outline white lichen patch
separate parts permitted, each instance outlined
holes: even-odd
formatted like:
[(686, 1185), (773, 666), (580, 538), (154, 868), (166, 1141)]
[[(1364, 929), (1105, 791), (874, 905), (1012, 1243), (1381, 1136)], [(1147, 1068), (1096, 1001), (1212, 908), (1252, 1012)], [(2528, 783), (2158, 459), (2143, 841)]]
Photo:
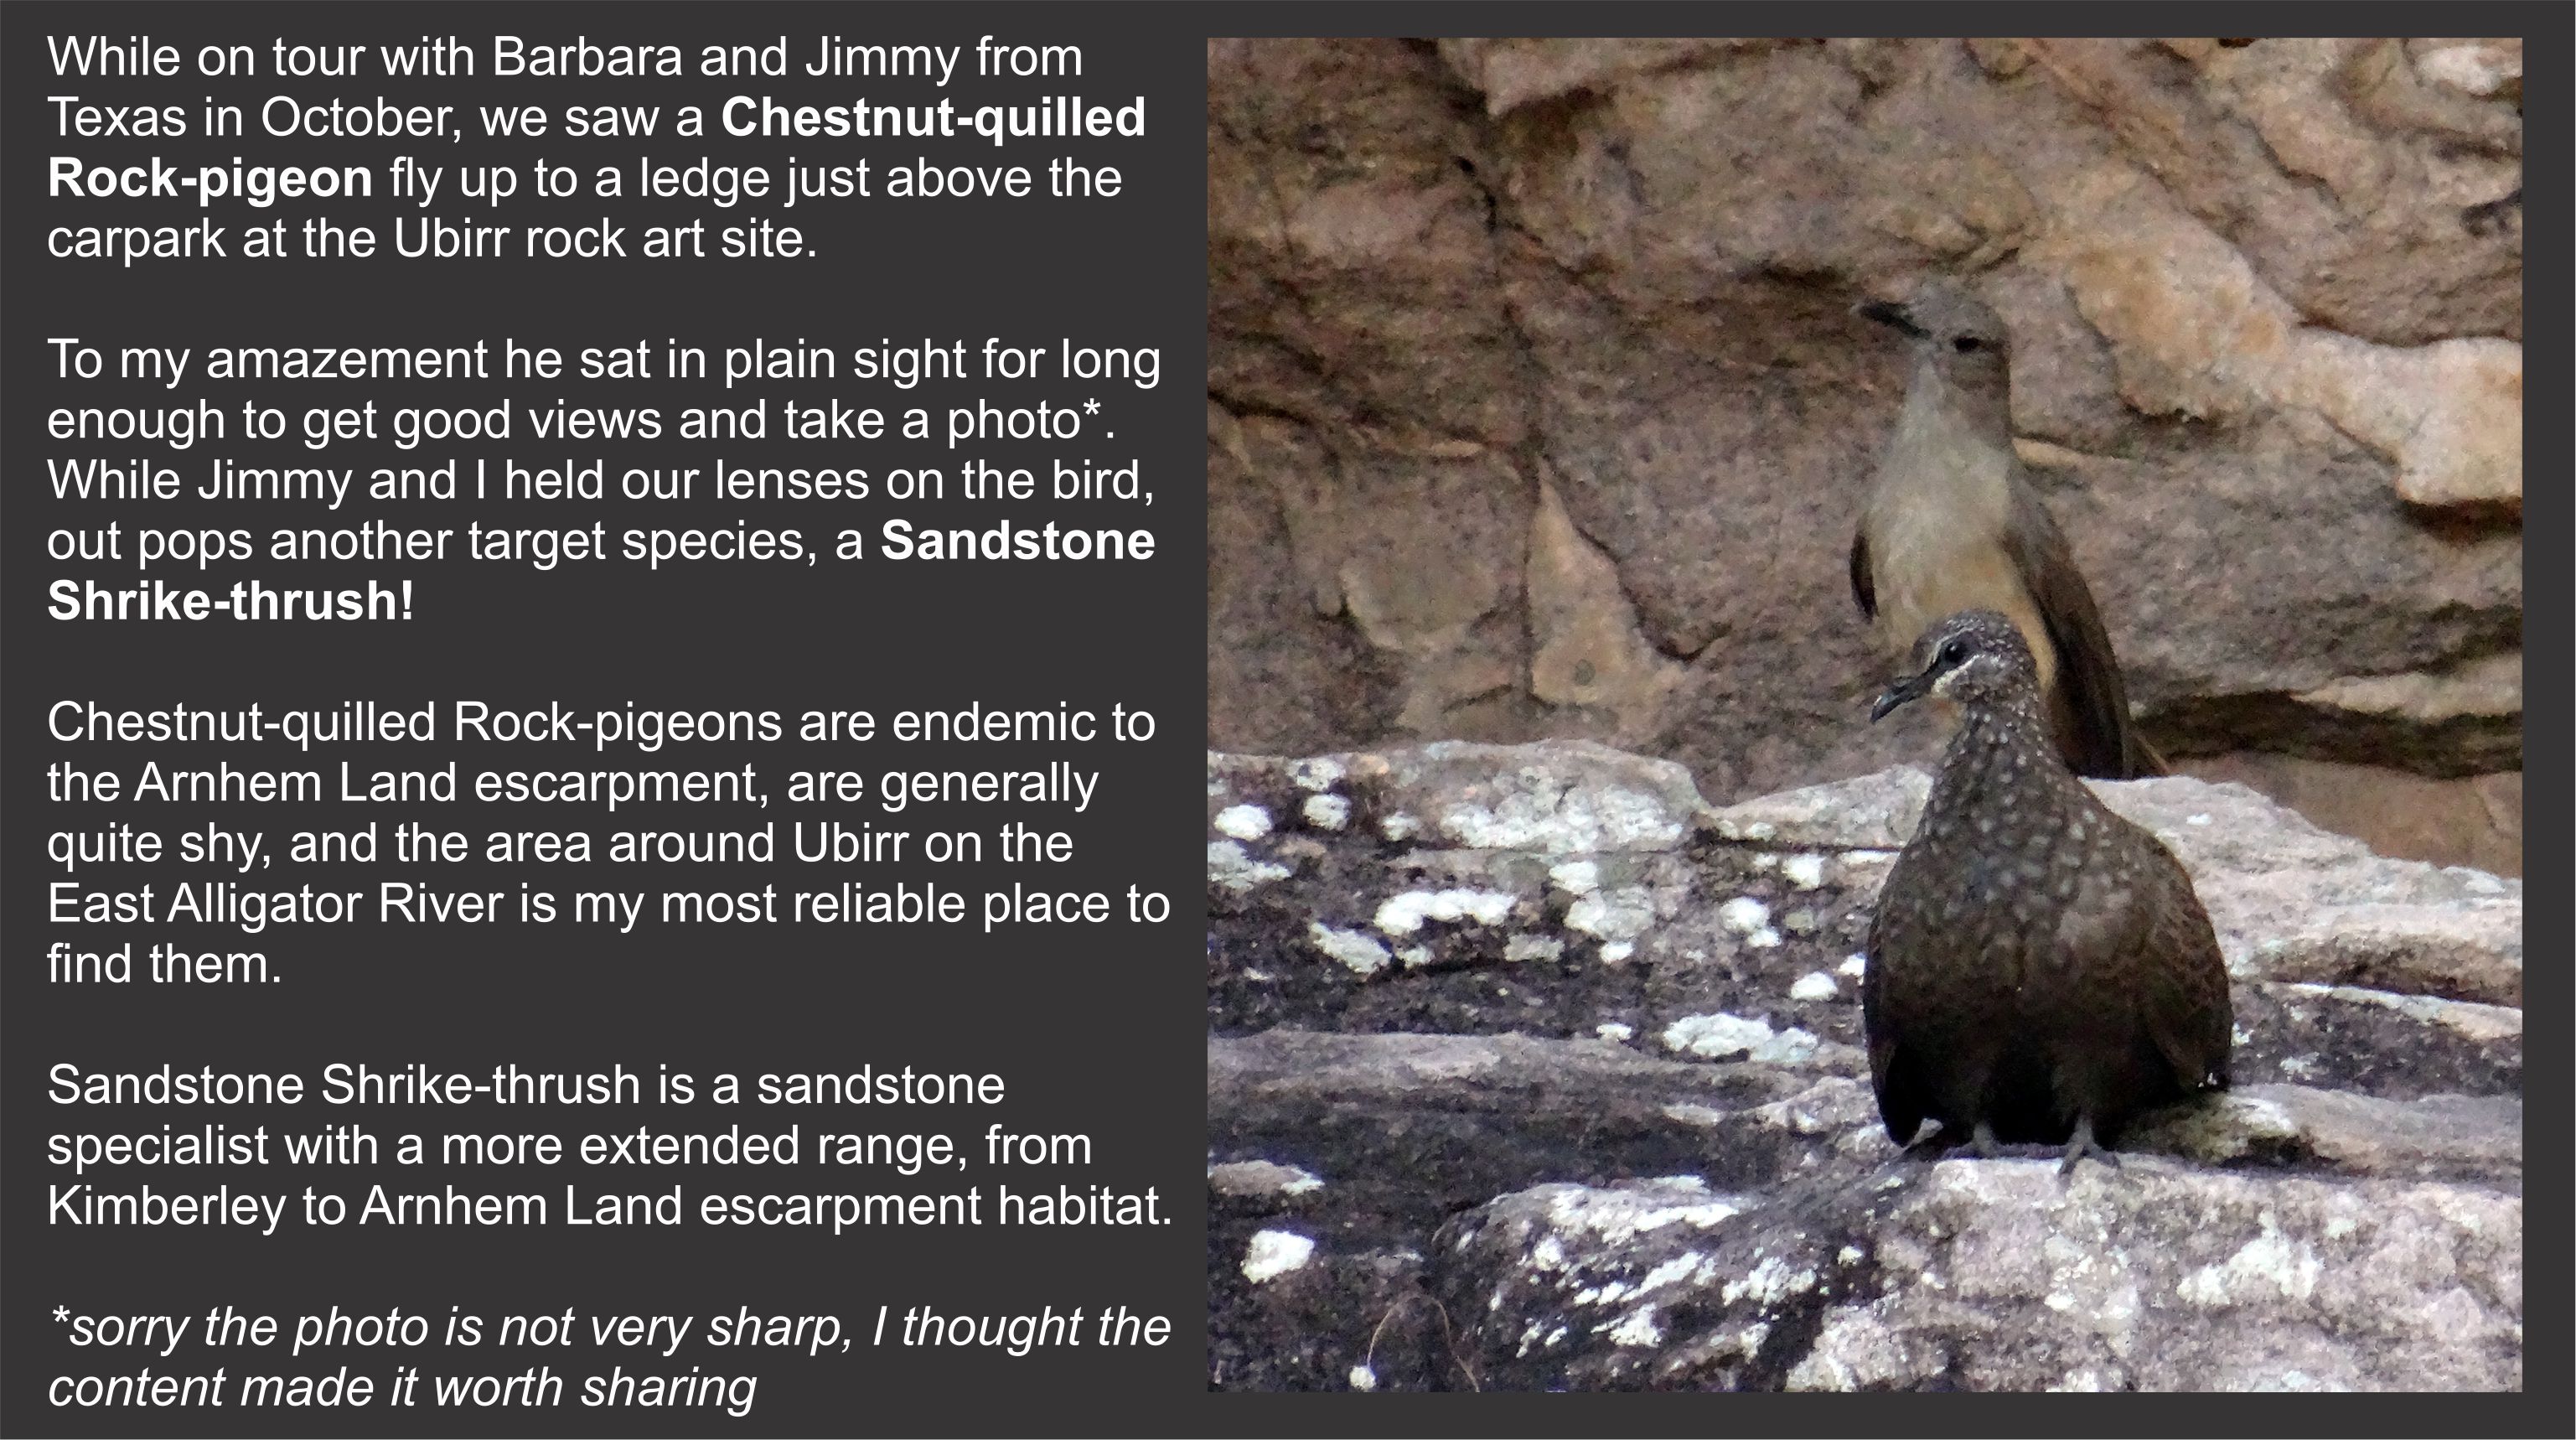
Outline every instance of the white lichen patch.
[(1263, 884), (1288, 878), (1292, 872), (1288, 867), (1252, 858), (1238, 841), (1229, 839), (1209, 843), (1207, 852), (1209, 882), (1239, 893)]
[(1761, 1260), (1750, 1273), (1740, 1279), (1727, 1282), (1720, 1290), (1722, 1302), (1732, 1305), (1740, 1299), (1750, 1298), (1756, 1306), (1768, 1306), (1790, 1296), (1813, 1288), (1818, 1277), (1811, 1268), (1795, 1267), (1781, 1256), (1768, 1256)]
[(1763, 1020), (1720, 1013), (1682, 1017), (1662, 1032), (1661, 1041), (1668, 1049), (1712, 1059), (1722, 1059), (1746, 1054), (1775, 1038), (1773, 1028)]
[(1845, 977), (1855, 979), (1863, 978), (1866, 972), (1867, 959), (1864, 953), (1854, 953), (1843, 960), (1837, 967), (1838, 973)]
[(1661, 1040), (1668, 1049), (1711, 1059), (1742, 1057), (1760, 1063), (1801, 1065), (1814, 1057), (1821, 1043), (1818, 1037), (1805, 1029), (1794, 1027), (1775, 1033), (1767, 1021), (1722, 1013), (1682, 1017), (1663, 1032)]
[(1735, 933), (1748, 935), (1767, 926), (1769, 915), (1768, 907), (1761, 901), (1749, 896), (1740, 896), (1727, 901), (1719, 908), (1718, 917), (1722, 925)]
[(1782, 1031), (1770, 1041), (1756, 1046), (1747, 1057), (1758, 1063), (1790, 1065), (1802, 1065), (1813, 1059), (1822, 1043), (1816, 1035), (1802, 1028), (1792, 1027)]
[(1533, 786), (1504, 796), (1491, 806), (1469, 803), (1440, 817), (1439, 830), (1459, 845), (1476, 849), (1526, 850), (1555, 854), (1670, 848), (1682, 839), (1686, 824), (1654, 796), (1615, 785), (1558, 789), (1547, 777), (1524, 773)]
[(2207, 813), (2196, 813), (2186, 817), (2185, 824), (2195, 827), (2204, 827), (2213, 823), (2213, 817)]
[(1569, 907), (1565, 921), (1568, 927), (1607, 941), (1633, 940), (1650, 928), (1656, 917), (1651, 892), (1642, 887), (1623, 887), (1616, 890), (1586, 894)]
[(1834, 977), (1818, 970), (1801, 977), (1792, 985), (1789, 994), (1794, 1001), (1820, 1001), (1833, 999), (1839, 992), (1839, 987)]
[(1242, 841), (1257, 840), (1269, 834), (1273, 827), (1272, 817), (1264, 807), (1248, 803), (1240, 803), (1223, 809), (1214, 817), (1213, 827), (1220, 833)]
[(1295, 760), (1289, 767), (1291, 778), (1300, 788), (1310, 791), (1323, 791), (1347, 777), (1346, 768), (1338, 761), (1325, 756)]
[[(1549, 1217), (1561, 1230), (1586, 1232), (1596, 1237), (1603, 1248), (1617, 1248), (1642, 1235), (1677, 1225), (1706, 1230), (1741, 1212), (1742, 1206), (1728, 1199), (1707, 1196), (1704, 1187), (1665, 1180), (1650, 1188), (1613, 1190), (1565, 1187), (1550, 1200)], [(1545, 1265), (1534, 1251), (1531, 1264), (1541, 1269), (1562, 1269), (1564, 1252), (1551, 1235), (1541, 1246), (1555, 1245), (1556, 1265)]]
[(1311, 1260), (1316, 1245), (1312, 1238), (1286, 1230), (1264, 1230), (1256, 1233), (1250, 1241), (1241, 1269), (1247, 1280), (1255, 1284), (1262, 1284), (1303, 1267)]
[(1600, 958), (1606, 964), (1616, 965), (1622, 963), (1632, 957), (1635, 951), (1634, 942), (1624, 941), (1605, 942), (1600, 948)]
[(1625, 1042), (1633, 1038), (1635, 1032), (1632, 1026), (1618, 1022), (1605, 1022), (1595, 1026), (1595, 1032), (1601, 1039), (1613, 1042)]
[(1822, 884), (1824, 876), (1824, 862), (1822, 856), (1811, 854), (1798, 854), (1784, 858), (1781, 868), (1783, 875), (1801, 890), (1814, 889)]
[(1596, 861), (1583, 860), (1561, 862), (1551, 867), (1549, 873), (1551, 883), (1561, 889), (1578, 896), (1590, 894), (1599, 887), (1599, 865)]
[(1783, 941), (1778, 932), (1770, 927), (1765, 926), (1752, 931), (1744, 940), (1748, 948), (1757, 949), (1777, 948)]
[(1303, 1168), (1261, 1160), (1212, 1163), (1206, 1172), (1210, 1187), (1218, 1193), (1243, 1198), (1255, 1198), (1274, 1195), (1296, 1196), (1322, 1189), (1325, 1181)]
[(1509, 936), (1505, 942), (1504, 958), (1514, 962), (1537, 961), (1554, 962), (1562, 957), (1565, 943), (1557, 937), (1525, 933)]
[(2310, 1245), (2280, 1234), (2274, 1214), (2267, 1210), (2258, 1217), (2262, 1232), (2222, 1264), (2202, 1267), (2178, 1284), (2178, 1295), (2189, 1304), (2212, 1308), (2234, 1305), (2271, 1291), (2293, 1301), (2305, 1301), (2313, 1294), (2324, 1267)]
[(1350, 811), (1349, 800), (1339, 795), (1319, 794), (1310, 796), (1302, 803), (1301, 812), (1307, 823), (1317, 828), (1332, 831), (1341, 831), (1348, 822)]
[(1647, 1347), (1661, 1344), (1665, 1334), (1657, 1322), (1656, 1307), (1646, 1305), (1613, 1326), (1600, 1327), (1614, 1344), (1624, 1347)]
[(1714, 1262), (1700, 1252), (1691, 1251), (1667, 1260), (1639, 1278), (1629, 1290), (1629, 1294), (1641, 1296), (1674, 1284), (1701, 1284), (1714, 1274)]
[(1397, 957), (1408, 968), (1417, 968), (1432, 963), (1435, 957), (1431, 949), (1424, 945), (1414, 945), (1397, 952)]
[(1391, 957), (1387, 947), (1372, 936), (1359, 931), (1335, 928), (1316, 921), (1309, 924), (1309, 939), (1325, 956), (1344, 965), (1363, 978), (1372, 975), (1389, 964)]
[(1501, 925), (1508, 918), (1516, 898), (1510, 893), (1459, 889), (1436, 891), (1409, 891), (1392, 897), (1381, 904), (1374, 917), (1376, 927), (1389, 934), (1411, 934), (1420, 930), (1427, 921), (1466, 921), (1487, 926)]
[(1386, 816), (1380, 823), (1381, 832), (1389, 841), (1400, 842), (1410, 839), (1419, 832), (1420, 822), (1410, 814), (1399, 812)]
[(1713, 1128), (1723, 1124), (1727, 1118), (1727, 1112), (1710, 1107), (1683, 1102), (1670, 1102), (1661, 1107), (1661, 1114), (1676, 1122), (1700, 1128)]

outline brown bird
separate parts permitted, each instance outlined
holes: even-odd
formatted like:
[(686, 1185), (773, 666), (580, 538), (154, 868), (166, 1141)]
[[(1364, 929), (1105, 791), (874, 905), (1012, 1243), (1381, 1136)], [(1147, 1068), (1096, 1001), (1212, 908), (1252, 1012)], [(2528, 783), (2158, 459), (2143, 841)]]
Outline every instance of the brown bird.
[(1941, 1123), (1930, 1150), (1972, 1141), (1981, 1155), (2004, 1143), (2065, 1144), (2062, 1171), (2113, 1142), (2133, 1113), (2228, 1084), (2232, 1028), (2228, 981), (2216, 937), (2184, 868), (2154, 836), (2111, 811), (2063, 764), (2051, 740), (2035, 665), (2018, 627), (2002, 613), (1982, 609), (1946, 618), (1925, 633), (1917, 649), (1917, 672), (1886, 690), (1871, 711), (1873, 721), (1926, 694), (1947, 698), (1962, 712), (1919, 826), (1887, 877), (1872, 924), (1861, 999), (1874, 1089), (1888, 1135), (1905, 1146), (1927, 1116)]
[(2119, 668), (2099, 613), (2063, 535), (2031, 486), (2014, 451), (2008, 413), (2009, 338), (1994, 312), (1953, 281), (1926, 282), (1906, 303), (1871, 302), (1858, 312), (1913, 337), (1914, 367), (1898, 425), (1877, 468), (1850, 554), (1850, 580), (1859, 608), (1874, 621), (1882, 651), (1900, 662), (1929, 624), (1971, 607), (2001, 611), (2019, 627), (2035, 660), (2051, 736), (2059, 752), (2079, 774), (2117, 779), (2165, 773), (2163, 763), (2134, 731)]

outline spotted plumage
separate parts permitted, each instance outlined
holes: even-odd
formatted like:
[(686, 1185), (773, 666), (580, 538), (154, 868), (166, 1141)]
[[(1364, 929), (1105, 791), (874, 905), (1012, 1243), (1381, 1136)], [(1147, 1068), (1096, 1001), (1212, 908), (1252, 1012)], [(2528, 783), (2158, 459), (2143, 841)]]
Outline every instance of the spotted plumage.
[(1872, 925), (1862, 998), (1873, 1084), (1888, 1134), (1907, 1145), (1925, 1118), (1940, 1122), (1935, 1149), (1970, 1140), (1989, 1154), (1996, 1143), (2066, 1144), (2065, 1166), (2111, 1142), (2136, 1112), (2227, 1084), (2232, 1027), (2227, 977), (2215, 935), (2184, 868), (2154, 836), (2112, 812), (2065, 766), (2050, 735), (2034, 662), (2017, 626), (1999, 612), (1977, 610), (1951, 616), (1928, 629), (1916, 650), (1916, 671), (1880, 697), (1873, 719), (1924, 695), (1945, 697), (1962, 712), (1920, 824), (1887, 878)]

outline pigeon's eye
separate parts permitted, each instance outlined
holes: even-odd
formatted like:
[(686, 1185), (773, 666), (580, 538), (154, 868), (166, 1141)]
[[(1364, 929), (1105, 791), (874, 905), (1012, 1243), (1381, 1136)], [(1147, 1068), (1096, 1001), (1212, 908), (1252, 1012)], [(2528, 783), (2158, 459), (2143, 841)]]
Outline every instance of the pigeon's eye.
[(1936, 658), (1943, 667), (1954, 667), (1964, 662), (1967, 657), (1967, 646), (1962, 638), (1952, 637), (1941, 646)]
[(1962, 335), (1954, 338), (1953, 343), (1954, 350), (1960, 353), (1970, 353), (1983, 349), (1983, 342), (1975, 336)]

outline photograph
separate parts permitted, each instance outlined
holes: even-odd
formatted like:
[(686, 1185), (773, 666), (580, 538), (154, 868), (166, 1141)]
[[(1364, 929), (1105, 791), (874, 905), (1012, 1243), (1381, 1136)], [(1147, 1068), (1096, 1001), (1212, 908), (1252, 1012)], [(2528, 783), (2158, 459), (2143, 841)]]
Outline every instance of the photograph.
[(2523, 1389), (2523, 47), (2521, 38), (1373, 38), (1207, 41), (1207, 1386), (1214, 1391), (2519, 1391)]
[[(1778, 12), (1827, 29), (1898, 20), (1934, 35), (1695, 37), (1757, 12), (1669, 4), (677, 3), (0, 0), (0, 552), (20, 581), (0, 613), (0, 1300), (0, 1435), (1006, 1436), (2227, 1433), (2245, 1392), (2349, 1393), (2249, 1427), (2283, 1433), (2576, 1434), (2576, 1387), (2523, 1361), (2569, 1350), (2569, 915), (2525, 878), (2567, 873), (2568, 569), (2524, 570), (2525, 357), (2562, 396), (2571, 309), (2524, 270), (2525, 224), (2563, 251), (2575, 7), (2521, 1), (2419, 10), (2277, 12), (2335, 37), (1965, 36), (1981, 12), (1923, 7)], [(2074, 1425), (1999, 1399), (1936, 1418), (1878, 1394), (2204, 1393)], [(2526, 193), (2524, 53), (2560, 57), (2542, 88)], [(2536, 457), (2563, 474), (2569, 411), (2553, 399)], [(2536, 527), (2568, 534), (2565, 487), (2542, 486)], [(2525, 1073), (2526, 948), (2544, 1040)]]

